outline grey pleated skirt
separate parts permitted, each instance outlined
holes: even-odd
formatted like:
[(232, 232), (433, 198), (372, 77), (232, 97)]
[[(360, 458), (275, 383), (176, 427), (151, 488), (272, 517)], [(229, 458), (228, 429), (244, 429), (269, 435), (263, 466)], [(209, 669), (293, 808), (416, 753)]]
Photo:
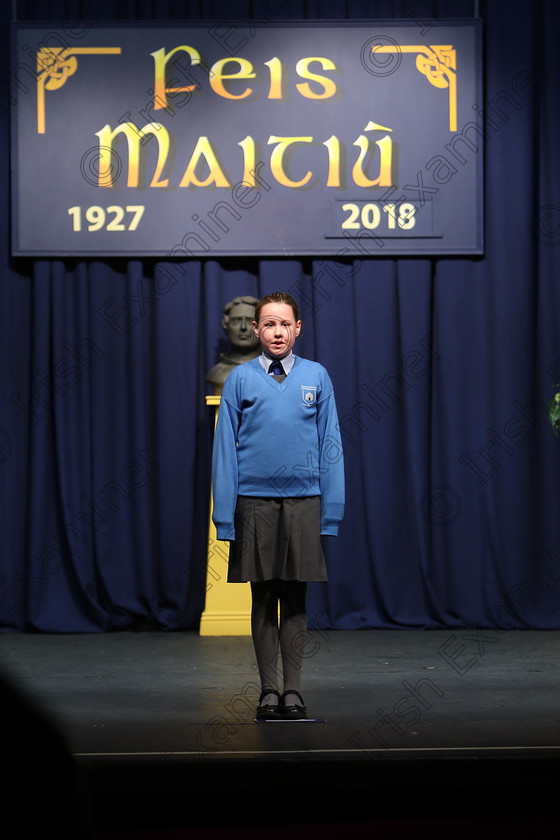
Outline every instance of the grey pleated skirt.
[(228, 582), (264, 581), (273, 579), (307, 581), (327, 581), (327, 571), (320, 538), (321, 496), (288, 498), (266, 498), (238, 496), (235, 514), (235, 540), (230, 542)]

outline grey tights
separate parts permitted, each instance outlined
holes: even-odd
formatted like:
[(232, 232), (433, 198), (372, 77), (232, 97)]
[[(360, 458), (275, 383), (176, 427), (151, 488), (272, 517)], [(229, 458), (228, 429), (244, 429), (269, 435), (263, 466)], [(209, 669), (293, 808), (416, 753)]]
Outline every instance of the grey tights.
[[(284, 692), (299, 691), (307, 622), (306, 609), (306, 598), (307, 582), (271, 580), (251, 583), (252, 597), (251, 628), (262, 690), (265, 694), (267, 689), (278, 690), (278, 655), (280, 650), (282, 662), (283, 688)], [(273, 697), (263, 697), (263, 703), (275, 704), (278, 700)], [(286, 703), (300, 702), (287, 696)]]

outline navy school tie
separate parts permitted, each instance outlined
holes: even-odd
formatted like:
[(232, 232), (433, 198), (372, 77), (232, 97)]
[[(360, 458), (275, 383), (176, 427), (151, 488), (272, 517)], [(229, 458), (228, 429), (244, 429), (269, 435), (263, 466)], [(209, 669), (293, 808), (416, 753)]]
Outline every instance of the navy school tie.
[(284, 375), (284, 369), (279, 361), (273, 361), (270, 365), (268, 370), (269, 374), (278, 375)]

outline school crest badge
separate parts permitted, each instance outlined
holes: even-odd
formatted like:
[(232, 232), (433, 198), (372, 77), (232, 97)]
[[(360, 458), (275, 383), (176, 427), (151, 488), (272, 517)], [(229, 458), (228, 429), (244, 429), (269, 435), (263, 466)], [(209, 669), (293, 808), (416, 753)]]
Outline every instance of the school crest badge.
[(308, 406), (316, 404), (316, 386), (305, 386), (301, 386), (302, 399), (302, 403)]

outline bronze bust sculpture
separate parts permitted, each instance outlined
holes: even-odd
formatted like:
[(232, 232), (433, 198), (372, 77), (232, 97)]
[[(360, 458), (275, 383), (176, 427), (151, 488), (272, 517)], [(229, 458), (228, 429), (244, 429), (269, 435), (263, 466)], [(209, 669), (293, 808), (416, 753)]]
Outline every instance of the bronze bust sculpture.
[(260, 353), (260, 345), (254, 334), (252, 326), (257, 299), (250, 296), (240, 296), (227, 303), (223, 311), (222, 325), (231, 345), (230, 353), (220, 353), (220, 360), (207, 374), (206, 379), (213, 387), (215, 394), (220, 393), (224, 382), (231, 370), (238, 365), (257, 357)]

